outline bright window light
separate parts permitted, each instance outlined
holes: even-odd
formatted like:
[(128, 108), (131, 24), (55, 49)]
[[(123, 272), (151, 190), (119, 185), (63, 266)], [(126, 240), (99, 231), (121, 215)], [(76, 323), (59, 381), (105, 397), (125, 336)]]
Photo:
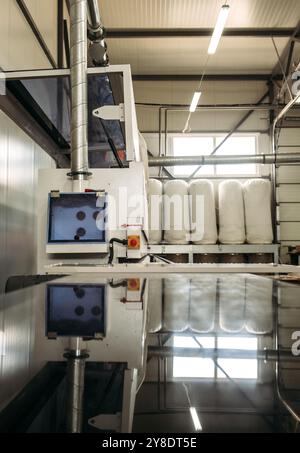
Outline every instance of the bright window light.
[[(186, 357), (174, 357), (173, 362), (173, 378), (191, 379), (202, 378), (228, 378), (217, 366), (213, 360), (208, 358)], [(203, 337), (197, 336), (196, 338), (203, 347), (211, 349), (215, 347), (215, 340), (218, 349), (238, 349), (252, 351), (257, 350), (258, 342), (256, 337), (216, 337)], [(218, 363), (224, 370), (229, 377), (239, 379), (257, 379), (258, 375), (258, 363), (257, 359), (233, 359), (218, 359)], [(178, 336), (174, 335), (173, 342), (174, 347), (199, 348), (199, 346), (191, 336)]]
[(198, 414), (195, 407), (190, 407), (190, 413), (194, 424), (195, 430), (196, 431), (202, 431), (202, 426), (198, 416)]
[[(218, 359), (218, 363), (231, 378), (246, 379), (257, 379), (258, 375), (258, 364), (257, 359)], [(218, 340), (218, 349), (237, 349), (253, 351), (257, 350), (258, 343), (257, 342), (257, 338), (253, 337), (219, 337)], [(217, 373), (218, 378), (226, 378), (225, 374), (218, 368)]]
[[(214, 145), (213, 137), (185, 136), (174, 137), (172, 141), (173, 147), (173, 156), (188, 156), (209, 155), (212, 153)], [(173, 170), (174, 177), (181, 177), (188, 176), (196, 170), (197, 166), (175, 166)], [(196, 175), (199, 176), (212, 176), (214, 173), (214, 166), (203, 166)]]
[(191, 113), (195, 112), (196, 108), (197, 110), (198, 103), (200, 99), (202, 93), (200, 92), (195, 92), (190, 106), (189, 110)]
[[(256, 136), (238, 136), (236, 137), (231, 137), (227, 139), (222, 147), (217, 150), (216, 155), (256, 155)], [(231, 165), (220, 165), (216, 166), (216, 174), (218, 175), (237, 176), (242, 175), (253, 176), (257, 174), (257, 164), (233, 164)], [(217, 137), (216, 144), (218, 145), (224, 140), (225, 136), (223, 137)]]
[[(192, 135), (179, 135), (171, 137), (171, 148), (173, 156), (188, 156), (211, 155), (214, 149), (224, 140), (225, 136), (215, 135), (210, 136)], [(258, 166), (255, 164), (235, 164), (233, 165), (206, 165), (202, 166), (195, 176), (200, 177), (202, 176), (207, 177), (216, 175), (219, 176), (228, 176), (237, 177), (254, 176), (259, 175)], [(255, 155), (257, 152), (257, 137), (254, 135), (234, 135), (226, 140), (224, 144), (216, 153), (216, 155)], [(197, 166), (189, 165), (187, 166), (175, 166), (172, 170), (174, 177), (189, 177), (197, 168)]]
[[(214, 363), (211, 359), (192, 357), (174, 357), (173, 362), (173, 378), (214, 378)], [(174, 347), (200, 348), (199, 346), (192, 337), (188, 336), (174, 336), (173, 343)], [(206, 348), (214, 348), (214, 337), (196, 337), (202, 346)]]
[(213, 55), (211, 54), (215, 54), (221, 38), (229, 13), (229, 5), (223, 5), (220, 11), (214, 30), (209, 46), (208, 50), (208, 54)]

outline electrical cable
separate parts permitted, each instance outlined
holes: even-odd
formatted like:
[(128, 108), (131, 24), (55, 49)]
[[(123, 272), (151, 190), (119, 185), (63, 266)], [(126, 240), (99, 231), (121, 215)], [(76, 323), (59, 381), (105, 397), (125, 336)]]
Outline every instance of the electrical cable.
[(114, 243), (117, 243), (122, 245), (125, 246), (127, 245), (127, 240), (123, 240), (116, 238), (111, 238), (109, 242), (109, 258), (108, 263), (110, 266), (113, 262), (114, 256)]

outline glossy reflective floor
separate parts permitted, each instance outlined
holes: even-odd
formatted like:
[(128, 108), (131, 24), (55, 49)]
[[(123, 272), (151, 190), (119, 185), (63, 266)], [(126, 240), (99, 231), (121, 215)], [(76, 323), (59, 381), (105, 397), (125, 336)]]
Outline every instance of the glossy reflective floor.
[[(69, 403), (70, 386), (64, 353), (77, 347), (86, 352), (83, 404), (81, 410), (83, 432), (97, 432), (96, 427), (104, 431), (126, 431), (156, 433), (229, 432), (297, 432), (300, 409), (300, 287), (269, 278), (250, 275), (214, 274), (139, 277), (119, 275), (106, 277), (98, 274), (78, 274), (4, 296), (0, 303), (0, 431), (54, 432), (68, 430), (65, 420), (72, 416), (72, 408)], [(25, 413), (20, 425), (20, 411)]]

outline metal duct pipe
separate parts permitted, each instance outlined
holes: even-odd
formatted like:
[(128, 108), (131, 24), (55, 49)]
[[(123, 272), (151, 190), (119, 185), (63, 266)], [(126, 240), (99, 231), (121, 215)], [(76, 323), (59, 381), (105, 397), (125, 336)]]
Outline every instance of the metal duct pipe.
[(198, 165), (222, 165), (231, 164), (229, 165), (238, 164), (293, 164), (300, 163), (300, 153), (291, 153), (289, 154), (276, 154), (278, 155), (270, 154), (253, 155), (237, 156), (220, 156), (216, 155), (210, 156), (197, 156), (163, 157), (149, 157), (149, 167), (166, 167), (175, 166)]
[(70, 42), (71, 70), (71, 87), (72, 109), (71, 140), (71, 171), (70, 175), (77, 180), (87, 179), (89, 172), (88, 158), (87, 119), (87, 15), (86, 0), (70, 0), (70, 19), (71, 23)]
[(102, 26), (99, 8), (98, 1), (99, 0), (87, 0), (88, 9), (89, 15), (89, 26), (95, 31), (99, 30)]
[(85, 359), (80, 357), (69, 357), (68, 360), (67, 378), (68, 386), (68, 418), (67, 416), (68, 425), (67, 429), (69, 433), (80, 433), (82, 429), (83, 396), (84, 390)]
[(89, 56), (91, 60), (95, 66), (107, 66), (108, 64), (107, 47), (104, 39), (105, 31), (101, 21), (101, 18), (99, 9), (98, 0), (87, 0), (89, 20), (88, 21), (88, 36), (92, 43), (89, 49)]
[(295, 361), (300, 362), (299, 357), (294, 356), (290, 350), (277, 350), (271, 349), (252, 351), (246, 350), (232, 349), (194, 348), (186, 348), (159, 346), (148, 346), (148, 356), (164, 358), (171, 357), (196, 357), (217, 359), (220, 358), (245, 359), (256, 359), (268, 361), (277, 361), (280, 353), (280, 360), (287, 362), (293, 362)]

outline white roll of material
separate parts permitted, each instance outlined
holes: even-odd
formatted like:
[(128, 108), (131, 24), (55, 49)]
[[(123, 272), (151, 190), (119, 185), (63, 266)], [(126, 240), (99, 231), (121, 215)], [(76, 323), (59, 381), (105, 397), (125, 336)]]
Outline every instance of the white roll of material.
[(245, 241), (245, 225), (244, 212), (243, 189), (242, 185), (239, 181), (231, 180), (220, 182), (219, 189), (219, 241), (224, 244), (243, 244)]
[(186, 278), (168, 278), (164, 280), (164, 327), (167, 331), (176, 332), (184, 331), (188, 328), (188, 324), (190, 295), (190, 281)]
[(208, 180), (200, 180), (191, 182), (189, 187), (190, 201), (191, 231), (191, 241), (196, 244), (216, 244), (218, 236), (217, 232), (216, 213), (214, 187), (212, 182)]
[(161, 182), (154, 179), (149, 180), (148, 204), (148, 208), (149, 216), (148, 214), (149, 224), (149, 232), (148, 232), (150, 244), (160, 244), (162, 241), (162, 226), (163, 204), (163, 186)]
[(153, 333), (158, 332), (162, 327), (162, 297), (163, 279), (149, 279), (148, 300), (148, 332)]
[(263, 335), (271, 333), (273, 326), (272, 307), (273, 285), (273, 280), (259, 277), (250, 276), (246, 278), (246, 329), (251, 334), (258, 334)]
[(247, 242), (251, 244), (269, 244), (273, 242), (273, 233), (271, 209), (271, 186), (269, 181), (257, 179), (246, 181), (243, 186), (244, 196), (245, 214), (246, 236)]
[(143, 135), (139, 132), (139, 145), (140, 159), (141, 161), (144, 165), (144, 169), (146, 184), (147, 185), (149, 181), (149, 174), (148, 155), (148, 151), (147, 144)]
[(191, 279), (190, 288), (190, 320), (189, 318), (190, 328), (197, 333), (208, 333), (213, 331), (215, 323), (216, 300), (217, 294), (217, 276), (210, 276), (202, 275), (198, 277)]
[(172, 244), (187, 244), (190, 240), (190, 225), (189, 202), (188, 190), (189, 186), (186, 182), (179, 180), (173, 180), (167, 182), (164, 186), (164, 195), (163, 200), (164, 210), (164, 238), (167, 243)]
[(219, 282), (219, 314), (220, 318), (219, 321), (221, 329), (226, 332), (233, 333), (241, 332), (245, 326), (246, 294), (246, 277), (231, 275), (226, 277), (220, 277)]

